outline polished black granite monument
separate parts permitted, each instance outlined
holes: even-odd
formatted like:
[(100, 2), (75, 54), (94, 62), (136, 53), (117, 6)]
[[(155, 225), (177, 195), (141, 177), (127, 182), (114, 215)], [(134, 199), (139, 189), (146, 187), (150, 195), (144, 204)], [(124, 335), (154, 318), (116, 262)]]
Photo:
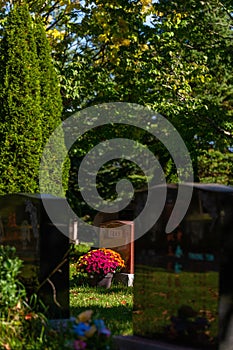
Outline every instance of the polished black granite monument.
[[(69, 317), (69, 263), (68, 259), (69, 241), (69, 214), (63, 198), (60, 198), (49, 195), (11, 194), (0, 196), (0, 244), (15, 246), (18, 257), (24, 261), (22, 273), (22, 280), (25, 284), (29, 294), (37, 292), (47, 308), (47, 316), (52, 319), (57, 318), (65, 318)], [(55, 225), (51, 221), (46, 212), (43, 205), (43, 201), (47, 201), (59, 220)], [(62, 227), (64, 234), (59, 230), (59, 226)]]
[[(230, 349), (228, 344), (232, 343), (232, 335), (231, 324), (233, 312), (233, 187), (217, 185), (194, 184), (192, 199), (185, 217), (172, 233), (165, 233), (165, 228), (175, 203), (177, 194), (177, 185), (171, 185), (167, 187), (166, 205), (158, 221), (149, 232), (135, 242), (135, 269), (133, 321), (134, 335), (151, 339), (171, 345), (203, 349)], [(137, 212), (137, 206), (142, 206), (145, 197), (143, 193), (137, 193), (134, 205)], [(157, 189), (153, 188), (155, 197)]]

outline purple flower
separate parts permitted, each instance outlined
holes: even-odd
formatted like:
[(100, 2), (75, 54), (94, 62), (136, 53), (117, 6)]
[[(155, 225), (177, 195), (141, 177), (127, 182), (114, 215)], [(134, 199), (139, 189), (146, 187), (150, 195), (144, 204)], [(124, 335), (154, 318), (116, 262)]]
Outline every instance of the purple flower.
[(118, 269), (122, 268), (124, 266), (124, 262), (119, 253), (116, 252), (112, 250), (104, 248), (100, 248), (100, 249), (90, 251), (90, 252), (79, 258), (77, 268), (83, 272), (82, 269), (86, 272), (90, 274), (94, 273), (95, 274), (106, 274), (109, 272), (114, 272)]
[(86, 349), (87, 344), (85, 344), (87, 343), (81, 340), (75, 340), (74, 343), (74, 350), (79, 350)]
[(106, 337), (110, 337), (111, 333), (109, 329), (105, 328), (103, 329), (102, 329), (100, 333), (106, 336)]
[(102, 334), (107, 336), (107, 337), (111, 335), (111, 334), (110, 330), (106, 328), (104, 321), (101, 319), (98, 319), (94, 320), (94, 323), (97, 329), (99, 334)]

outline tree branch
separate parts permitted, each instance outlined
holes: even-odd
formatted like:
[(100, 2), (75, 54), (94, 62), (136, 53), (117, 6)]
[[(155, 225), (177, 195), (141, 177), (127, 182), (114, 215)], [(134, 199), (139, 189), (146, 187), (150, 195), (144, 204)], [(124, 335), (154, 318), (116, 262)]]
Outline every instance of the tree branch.
[(61, 306), (57, 300), (56, 297), (56, 289), (54, 285), (50, 279), (48, 277), (47, 282), (51, 285), (53, 292), (53, 299), (55, 304), (59, 307), (61, 307)]
[(230, 19), (233, 20), (233, 14), (232, 16), (231, 12), (229, 12), (226, 8), (223, 3), (220, 2), (220, 4), (223, 8), (224, 10), (227, 14)]
[(60, 267), (66, 263), (68, 259), (69, 251), (70, 253), (70, 248), (69, 248), (63, 257), (61, 262), (55, 267), (45, 280), (41, 282), (42, 283), (38, 286), (37, 290), (41, 289), (42, 286), (57, 272), (60, 268)]
[(231, 132), (224, 129), (217, 125), (211, 118), (207, 117), (206, 116), (206, 121), (207, 119), (209, 123), (210, 122), (215, 129), (217, 131), (222, 134), (223, 134), (228, 137), (232, 139), (233, 138), (233, 134)]

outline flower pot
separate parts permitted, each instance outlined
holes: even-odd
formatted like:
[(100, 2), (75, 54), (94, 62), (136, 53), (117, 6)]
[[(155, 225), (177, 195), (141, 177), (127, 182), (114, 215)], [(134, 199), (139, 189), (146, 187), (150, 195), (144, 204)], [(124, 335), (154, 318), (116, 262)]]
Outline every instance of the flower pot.
[(89, 281), (90, 286), (97, 287), (102, 287), (107, 288), (107, 289), (111, 287), (111, 285), (113, 277), (113, 273), (108, 273), (103, 277), (96, 275), (90, 276)]
[(98, 286), (103, 287), (107, 289), (111, 287), (111, 285), (113, 277), (113, 273), (109, 273), (107, 274), (98, 282)]

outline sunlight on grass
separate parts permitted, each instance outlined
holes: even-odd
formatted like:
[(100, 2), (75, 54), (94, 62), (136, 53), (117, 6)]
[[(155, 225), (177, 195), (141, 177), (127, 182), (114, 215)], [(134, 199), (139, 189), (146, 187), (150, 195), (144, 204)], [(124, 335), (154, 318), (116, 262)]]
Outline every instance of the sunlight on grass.
[(110, 289), (106, 289), (98, 287), (90, 287), (87, 282), (87, 275), (77, 272), (75, 264), (80, 256), (88, 251), (88, 246), (82, 245), (74, 246), (74, 253), (71, 259), (70, 268), (70, 312), (71, 316), (76, 316), (81, 312), (88, 309), (92, 309), (96, 317), (103, 319), (113, 335), (130, 335), (133, 333), (132, 328), (133, 293), (133, 287), (127, 287), (121, 284), (116, 284), (113, 282)]
[(70, 306), (71, 314), (75, 316), (82, 311), (88, 309), (92, 309), (97, 317), (104, 319), (108, 328), (111, 330), (112, 334), (116, 334), (127, 335), (132, 334), (132, 311), (133, 305), (132, 288), (123, 286), (113, 285), (110, 289), (106, 289), (98, 287), (78, 286), (70, 290)]

